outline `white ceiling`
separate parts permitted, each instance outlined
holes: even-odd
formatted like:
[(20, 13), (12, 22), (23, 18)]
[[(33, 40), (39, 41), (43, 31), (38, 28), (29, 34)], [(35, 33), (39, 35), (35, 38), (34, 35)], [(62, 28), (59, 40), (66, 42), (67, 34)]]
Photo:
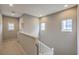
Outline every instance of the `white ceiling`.
[(9, 6), (9, 4), (2, 4), (0, 5), (0, 9), (2, 13), (3, 14), (9, 16), (11, 16), (11, 11), (14, 11), (15, 13), (16, 14), (12, 17), (19, 17), (24, 14), (27, 14), (39, 17), (42, 16), (48, 15), (55, 12), (65, 9), (75, 6), (76, 5), (67, 5), (69, 6), (65, 8), (64, 5), (65, 4), (15, 4), (17, 5), (14, 4), (13, 6)]

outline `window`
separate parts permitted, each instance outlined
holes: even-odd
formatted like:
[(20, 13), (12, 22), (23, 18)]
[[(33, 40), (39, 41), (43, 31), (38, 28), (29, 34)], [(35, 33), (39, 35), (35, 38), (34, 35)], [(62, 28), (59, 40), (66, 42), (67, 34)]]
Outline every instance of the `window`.
[(66, 19), (68, 20), (63, 20), (62, 23), (62, 31), (67, 32), (72, 32), (72, 19)]
[(44, 31), (45, 29), (45, 23), (41, 23), (41, 31)]
[(8, 23), (8, 31), (10, 31), (14, 30), (14, 24), (12, 23)]

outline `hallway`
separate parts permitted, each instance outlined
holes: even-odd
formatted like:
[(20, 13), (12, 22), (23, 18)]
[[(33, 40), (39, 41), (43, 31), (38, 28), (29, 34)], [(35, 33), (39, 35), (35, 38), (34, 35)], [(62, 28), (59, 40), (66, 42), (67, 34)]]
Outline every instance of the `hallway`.
[(18, 44), (16, 39), (9, 39), (4, 41), (3, 42), (2, 50), (1, 54), (4, 55), (24, 55), (25, 53), (22, 48), (19, 44), (19, 42)]
[(1, 46), (0, 51), (0, 55), (77, 55), (79, 50), (79, 46), (78, 46), (79, 41), (78, 38), (79, 40), (78, 34), (79, 36), (79, 32), (78, 29), (79, 31), (78, 25), (79, 27), (79, 21), (77, 17), (79, 13), (78, 14), (79, 6), (74, 4), (67, 5), (65, 4), (61, 5), (63, 4), (58, 5), (60, 4), (43, 5), (39, 4), (35, 5), (34, 3), (34, 5), (28, 4), (29, 5), (25, 4), (23, 4), (17, 5), (19, 4), (14, 4), (11, 6), (7, 4), (3, 4), (1, 5), (0, 6), (1, 6), (0, 23), (0, 43), (3, 43), (0, 46)]

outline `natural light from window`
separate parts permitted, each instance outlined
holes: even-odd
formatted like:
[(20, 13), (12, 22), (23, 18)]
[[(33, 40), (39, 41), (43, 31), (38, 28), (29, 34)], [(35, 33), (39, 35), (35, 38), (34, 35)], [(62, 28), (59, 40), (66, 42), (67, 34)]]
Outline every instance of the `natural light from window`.
[(62, 23), (62, 32), (72, 32), (72, 19), (65, 19), (67, 20), (63, 20)]
[(44, 31), (45, 30), (45, 26), (46, 24), (45, 23), (41, 23), (41, 31)]
[(14, 24), (12, 23), (8, 23), (8, 31), (10, 31), (14, 30)]

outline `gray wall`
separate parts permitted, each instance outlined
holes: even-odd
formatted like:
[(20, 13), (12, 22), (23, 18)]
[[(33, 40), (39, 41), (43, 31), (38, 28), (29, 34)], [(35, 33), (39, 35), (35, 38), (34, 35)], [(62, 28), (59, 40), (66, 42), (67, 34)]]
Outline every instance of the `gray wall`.
[(20, 25), (19, 23), (20, 27), (19, 26), (20, 30), (21, 31), (22, 31), (33, 36), (38, 37), (39, 29), (39, 19), (36, 17), (29, 15), (26, 14), (24, 15), (20, 18)]
[(0, 45), (2, 41), (2, 15), (0, 15)]
[[(76, 34), (77, 30), (76, 27), (77, 27), (76, 23), (78, 22), (76, 22), (77, 18), (77, 8), (75, 7), (73, 8), (72, 8), (58, 12), (47, 16), (41, 18), (41, 22), (45, 22), (46, 23), (46, 27), (45, 31), (40, 31), (40, 39), (43, 43), (47, 44), (50, 48), (54, 48), (54, 53), (57, 55), (72, 55), (77, 54), (76, 49), (77, 51), (77, 34), (76, 36), (77, 32)], [(62, 32), (61, 29), (61, 24), (62, 20), (67, 19), (67, 18), (71, 18), (72, 19), (73, 25), (72, 24), (73, 27), (72, 32)]]
[[(19, 19), (14, 17), (3, 16), (3, 38), (4, 40), (8, 39), (12, 39), (17, 37), (17, 33), (19, 30)], [(14, 23), (14, 30), (12, 31), (8, 31), (8, 23)]]
[(2, 15), (0, 15), (0, 53), (1, 55), (2, 43), (2, 38), (3, 40), (2, 36), (2, 32), (3, 34), (2, 29)]
[(77, 11), (77, 53), (79, 56), (79, 6), (78, 4)]
[[(23, 47), (25, 52), (29, 55), (36, 55), (37, 53), (37, 48), (35, 44), (36, 44), (36, 39), (38, 39), (39, 29), (39, 19), (36, 17), (30, 15), (24, 14), (20, 19), (19, 26), (20, 32), (22, 32), (26, 34), (26, 35), (21, 34), (17, 36), (19, 37), (18, 41), (22, 46)], [(32, 36), (36, 38), (34, 38), (30, 37)]]

